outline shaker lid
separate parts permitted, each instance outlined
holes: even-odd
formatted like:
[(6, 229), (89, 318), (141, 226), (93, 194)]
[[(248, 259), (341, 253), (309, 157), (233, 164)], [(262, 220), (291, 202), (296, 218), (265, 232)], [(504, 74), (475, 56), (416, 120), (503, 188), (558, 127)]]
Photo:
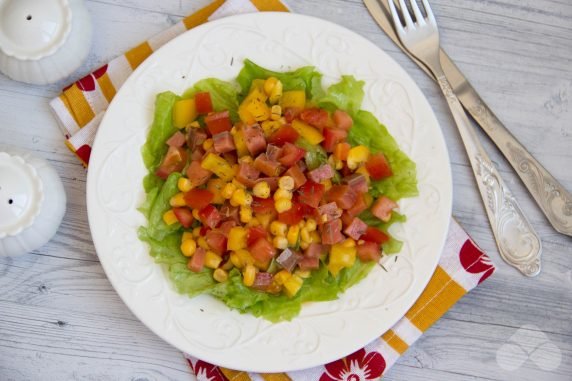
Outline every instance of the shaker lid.
[(10, 155), (4, 152), (0, 152), (0, 239), (9, 236), (13, 236), (18, 234), (24, 229), (32, 225), (36, 217), (40, 212), (44, 198), (42, 182), (34, 167), (27, 163), (22, 157)]
[(0, 52), (21, 60), (36, 60), (52, 54), (64, 44), (71, 30), (71, 20), (72, 16), (68, 0), (0, 0)]

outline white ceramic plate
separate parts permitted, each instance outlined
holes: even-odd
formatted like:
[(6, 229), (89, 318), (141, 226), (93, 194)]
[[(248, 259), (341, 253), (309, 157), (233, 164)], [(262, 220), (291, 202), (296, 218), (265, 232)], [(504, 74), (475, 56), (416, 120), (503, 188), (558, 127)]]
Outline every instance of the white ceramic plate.
[[(111, 283), (132, 312), (155, 333), (177, 348), (201, 359), (230, 368), (262, 372), (291, 371), (326, 363), (353, 352), (378, 337), (400, 319), (422, 292), (435, 268), (443, 248), (451, 213), (452, 197), (451, 173), (446, 147), (437, 121), (428, 103), (415, 83), (393, 59), (363, 37), (332, 23), (300, 15), (280, 13), (259, 13), (232, 17), (208, 23), (184, 34), (170, 42), (146, 60), (123, 85), (107, 111), (99, 130), (90, 161), (87, 189), (87, 201), (91, 231), (100, 260)], [(136, 209), (145, 197), (141, 182), (146, 172), (140, 152), (153, 116), (155, 95), (168, 89), (180, 94), (198, 80), (207, 77), (230, 79), (236, 77), (246, 57), (266, 67), (278, 70), (294, 69), (306, 65), (314, 65), (323, 73), (325, 86), (337, 81), (342, 74), (350, 74), (366, 82), (363, 108), (371, 111), (386, 125), (401, 147), (417, 163), (420, 196), (400, 202), (401, 212), (407, 215), (409, 221), (393, 230), (394, 235), (406, 243), (396, 262), (393, 256), (386, 259), (387, 272), (377, 266), (366, 279), (346, 292), (338, 301), (306, 304), (299, 317), (290, 322), (275, 324), (230, 310), (224, 304), (209, 296), (189, 298), (176, 292), (168, 279), (164, 268), (152, 261), (146, 246), (137, 239), (137, 227), (147, 222)]]

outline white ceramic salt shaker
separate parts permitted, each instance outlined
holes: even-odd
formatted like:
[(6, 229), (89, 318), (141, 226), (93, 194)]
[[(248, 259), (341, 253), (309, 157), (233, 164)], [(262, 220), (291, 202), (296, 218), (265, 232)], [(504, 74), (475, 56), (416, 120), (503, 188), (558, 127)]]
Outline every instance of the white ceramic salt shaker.
[(66, 196), (62, 182), (56, 171), (44, 160), (20, 151), (5, 149), (0, 149), (0, 256), (13, 256), (23, 254), (41, 247), (53, 237), (59, 226), (65, 213), (66, 205)]
[(91, 21), (83, 0), (0, 0), (0, 71), (14, 80), (35, 84), (44, 84), (53, 83), (68, 76), (76, 70), (86, 58), (90, 48), (92, 33)]

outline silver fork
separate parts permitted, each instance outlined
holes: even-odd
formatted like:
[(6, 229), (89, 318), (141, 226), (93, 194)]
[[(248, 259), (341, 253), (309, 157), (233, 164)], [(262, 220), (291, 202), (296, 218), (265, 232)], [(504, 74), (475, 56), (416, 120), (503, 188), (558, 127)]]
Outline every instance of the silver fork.
[(444, 74), (439, 57), (439, 33), (434, 15), (427, 0), (421, 0), (427, 16), (424, 16), (415, 0), (407, 0), (414, 14), (411, 14), (404, 0), (399, 0), (400, 11), (396, 7), (393, 0), (389, 0), (389, 5), (396, 31), (400, 40), (407, 50), (427, 67), (434, 75), (448, 103), (466, 149), (495, 239), (501, 255), (504, 260), (528, 276), (535, 276), (540, 272), (541, 266), (540, 260), (542, 248), (540, 239), (525, 216), (516, 200), (505, 184), (480, 142), (464, 110)]

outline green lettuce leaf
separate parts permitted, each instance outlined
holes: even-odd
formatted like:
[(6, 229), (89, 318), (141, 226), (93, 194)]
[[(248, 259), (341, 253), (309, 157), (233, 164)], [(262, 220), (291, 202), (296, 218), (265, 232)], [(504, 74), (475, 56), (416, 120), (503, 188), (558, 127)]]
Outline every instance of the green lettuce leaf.
[(303, 138), (297, 138), (296, 144), (297, 146), (307, 151), (304, 157), (306, 165), (310, 171), (317, 168), (323, 164), (327, 163), (327, 153), (321, 145), (313, 145)]
[(238, 88), (235, 83), (224, 81), (214, 78), (207, 78), (197, 82), (193, 87), (189, 89), (183, 94), (183, 98), (189, 98), (200, 92), (209, 92), (213, 103), (213, 107), (216, 112), (221, 111), (228, 110), (231, 118), (233, 122), (237, 122), (239, 120), (238, 113)]
[(177, 185), (178, 179), (182, 176), (181, 173), (174, 172), (169, 176), (152, 202), (152, 206), (146, 205), (148, 213), (148, 225), (146, 229), (147, 234), (149, 237), (159, 241), (163, 240), (166, 236), (182, 228), (178, 222), (172, 225), (167, 225), (163, 220), (163, 214), (171, 208), (169, 201), (175, 194), (179, 192)]
[(359, 218), (363, 221), (368, 225), (377, 228), (386, 233), (390, 236), (390, 240), (382, 245), (383, 252), (388, 255), (393, 254), (400, 252), (403, 244), (402, 241), (396, 239), (389, 234), (388, 230), (391, 225), (395, 223), (402, 223), (406, 221), (406, 216), (399, 213), (393, 210), (390, 220), (388, 222), (384, 222), (379, 219), (372, 214), (370, 210), (366, 210), (359, 215)]
[(254, 79), (265, 79), (271, 76), (275, 77), (282, 82), (284, 91), (297, 90), (305, 90), (307, 97), (322, 96), (323, 92), (321, 84), (322, 73), (317, 72), (313, 66), (306, 66), (290, 72), (276, 72), (262, 67), (247, 59), (245, 59), (243, 68), (238, 75), (237, 80), (242, 90), (243, 95), (246, 95)]
[(152, 174), (160, 164), (163, 157), (167, 151), (168, 147), (165, 143), (178, 129), (172, 125), (172, 112), (175, 102), (181, 98), (169, 91), (158, 94), (155, 103), (155, 109), (154, 120), (148, 133), (146, 142), (142, 148), (142, 156), (146, 167)]
[(362, 81), (358, 81), (352, 76), (342, 76), (341, 82), (331, 85), (323, 95), (323, 96), (313, 100), (321, 107), (334, 111), (336, 109), (341, 109), (346, 111), (352, 116), (360, 109), (364, 95), (363, 87), (365, 83)]
[(187, 258), (183, 256), (182, 252), (180, 251), (180, 247), (182, 235), (182, 232), (175, 232), (165, 236), (160, 240), (158, 240), (149, 235), (148, 229), (144, 227), (140, 227), (138, 231), (139, 239), (147, 243), (150, 249), (150, 255), (154, 258), (157, 263), (162, 263), (170, 265), (177, 264), (187, 264)]

